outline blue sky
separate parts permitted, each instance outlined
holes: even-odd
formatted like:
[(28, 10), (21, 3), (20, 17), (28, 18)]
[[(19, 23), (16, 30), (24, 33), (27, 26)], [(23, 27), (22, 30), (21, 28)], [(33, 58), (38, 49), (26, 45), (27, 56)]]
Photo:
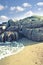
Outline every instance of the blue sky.
[(43, 16), (43, 0), (0, 0), (0, 21), (2, 22), (3, 21), (7, 21), (9, 19), (14, 19), (12, 20), (17, 19), (23, 18), (33, 15), (39, 15)]

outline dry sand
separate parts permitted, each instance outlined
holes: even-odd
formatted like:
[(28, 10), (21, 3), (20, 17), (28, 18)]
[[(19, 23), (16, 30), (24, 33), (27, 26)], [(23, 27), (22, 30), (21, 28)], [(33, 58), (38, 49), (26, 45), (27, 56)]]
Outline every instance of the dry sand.
[(1, 60), (0, 61), (0, 65), (43, 65), (43, 43), (40, 43), (32, 45), (25, 46), (25, 47), (22, 51), (15, 55), (10, 56)]

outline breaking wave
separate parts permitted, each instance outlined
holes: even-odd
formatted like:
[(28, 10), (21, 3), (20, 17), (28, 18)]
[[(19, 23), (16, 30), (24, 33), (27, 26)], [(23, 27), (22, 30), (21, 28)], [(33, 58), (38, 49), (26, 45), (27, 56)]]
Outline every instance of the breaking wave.
[(16, 54), (22, 50), (23, 50), (24, 46), (22, 43), (19, 43), (15, 41), (16, 42), (12, 42), (0, 43), (0, 61), (3, 57), (4, 58), (11, 55)]

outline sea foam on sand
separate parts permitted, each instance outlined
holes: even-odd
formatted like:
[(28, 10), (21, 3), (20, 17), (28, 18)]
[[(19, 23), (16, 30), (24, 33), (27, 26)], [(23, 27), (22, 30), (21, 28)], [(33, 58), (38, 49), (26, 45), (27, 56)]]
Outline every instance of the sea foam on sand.
[(15, 46), (10, 45), (12, 46), (7, 46), (3, 45), (5, 46), (0, 46), (0, 61), (3, 57), (4, 58), (11, 55), (16, 54), (21, 51), (23, 50), (24, 46), (24, 45), (20, 43), (15, 42), (13, 43), (17, 45)]

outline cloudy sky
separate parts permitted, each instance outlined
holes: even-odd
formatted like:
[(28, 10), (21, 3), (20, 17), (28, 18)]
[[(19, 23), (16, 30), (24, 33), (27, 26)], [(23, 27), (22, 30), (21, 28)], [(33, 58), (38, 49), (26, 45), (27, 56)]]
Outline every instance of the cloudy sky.
[(0, 0), (0, 22), (5, 21), (7, 21), (9, 19), (18, 19), (23, 18), (34, 15), (39, 15), (43, 16), (43, 0)]

